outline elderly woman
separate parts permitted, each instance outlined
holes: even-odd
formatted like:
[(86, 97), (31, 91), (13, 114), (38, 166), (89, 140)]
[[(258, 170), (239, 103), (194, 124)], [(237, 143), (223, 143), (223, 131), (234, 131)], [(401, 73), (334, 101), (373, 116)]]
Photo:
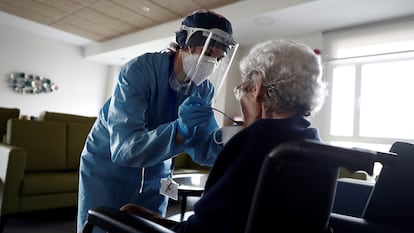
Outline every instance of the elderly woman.
[(170, 228), (177, 232), (244, 232), (247, 219), (261, 165), (266, 155), (278, 144), (289, 141), (306, 139), (313, 140), (320, 140), (317, 129), (310, 127), (310, 123), (306, 118), (320, 109), (325, 96), (325, 83), (321, 80), (322, 72), (320, 57), (309, 47), (299, 42), (287, 40), (272, 40), (254, 46), (249, 54), (241, 61), (240, 68), (242, 75), (242, 83), (234, 89), (236, 98), (240, 100), (244, 121), (246, 128), (234, 136), (225, 146), (219, 155), (209, 175), (202, 198), (194, 206), (194, 214), (184, 222), (176, 223), (146, 211), (138, 206), (126, 205), (121, 209), (143, 216)]

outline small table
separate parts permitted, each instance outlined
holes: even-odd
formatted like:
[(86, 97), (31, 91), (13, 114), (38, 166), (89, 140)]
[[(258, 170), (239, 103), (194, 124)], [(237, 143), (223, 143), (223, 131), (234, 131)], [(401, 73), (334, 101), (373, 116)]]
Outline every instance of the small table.
[(188, 173), (186, 174), (177, 174), (172, 176), (173, 180), (179, 184), (178, 191), (178, 195), (182, 197), (181, 213), (180, 220), (183, 221), (186, 210), (187, 201), (187, 197), (190, 196), (201, 196), (204, 190), (204, 188), (206, 181), (208, 177), (208, 173)]

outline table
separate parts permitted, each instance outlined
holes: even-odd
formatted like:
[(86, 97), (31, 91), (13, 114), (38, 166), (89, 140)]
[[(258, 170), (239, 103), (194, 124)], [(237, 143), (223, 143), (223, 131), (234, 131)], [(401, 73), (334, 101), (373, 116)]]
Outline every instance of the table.
[(182, 221), (184, 217), (186, 211), (187, 199), (188, 196), (201, 196), (204, 190), (204, 188), (206, 181), (208, 177), (208, 173), (187, 173), (185, 174), (177, 174), (172, 177), (174, 181), (178, 183), (178, 193), (179, 197), (182, 197), (181, 213), (180, 220)]

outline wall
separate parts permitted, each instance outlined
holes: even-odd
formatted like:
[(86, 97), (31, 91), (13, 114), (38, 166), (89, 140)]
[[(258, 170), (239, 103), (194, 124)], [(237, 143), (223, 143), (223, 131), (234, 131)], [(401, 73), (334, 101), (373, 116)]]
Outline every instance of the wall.
[[(47, 38), (40, 35), (18, 29), (8, 27), (0, 23), (0, 106), (7, 107), (19, 107), (22, 115), (38, 116), (40, 112), (44, 110), (92, 116), (96, 116), (100, 108), (107, 97), (112, 84), (111, 70), (109, 66), (88, 61), (83, 60), (81, 48), (77, 46)], [(25, 95), (14, 92), (8, 85), (8, 81), (9, 77), (12, 72), (24, 72), (29, 74), (42, 75), (48, 78), (57, 85), (59, 89), (54, 93), (28, 94)]]
[[(38, 116), (40, 112), (44, 110), (92, 116), (96, 116), (103, 103), (112, 92), (114, 83), (119, 71), (119, 66), (109, 66), (84, 60), (82, 56), (82, 51), (80, 47), (61, 42), (17, 29), (8, 27), (0, 23), (0, 106), (7, 107), (17, 107), (21, 109), (22, 115)], [(246, 55), (251, 48), (240, 46), (232, 65), (222, 91), (217, 96), (214, 106), (232, 116), (241, 116), (240, 104), (233, 95), (233, 88), (240, 83), (239, 63), (242, 57)], [(25, 95), (16, 93), (9, 88), (7, 81), (11, 72), (23, 72), (45, 76), (51, 79), (60, 88), (55, 92), (47, 94)], [(301, 41), (315, 48), (322, 49), (323, 41), (321, 33), (317, 33), (293, 38)], [(318, 127), (323, 127), (323, 114), (317, 114), (311, 122)], [(217, 120), (220, 125), (231, 124), (220, 114), (216, 114)]]

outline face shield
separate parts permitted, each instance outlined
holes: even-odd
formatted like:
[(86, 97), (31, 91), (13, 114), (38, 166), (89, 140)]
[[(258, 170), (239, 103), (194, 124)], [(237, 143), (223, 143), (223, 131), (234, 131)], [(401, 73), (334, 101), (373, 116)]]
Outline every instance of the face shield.
[(199, 85), (206, 80), (209, 79), (215, 88), (215, 94), (219, 93), (227, 76), (230, 66), (233, 60), (238, 47), (238, 45), (233, 39), (231, 35), (219, 29), (207, 29), (190, 27), (182, 25), (181, 30), (185, 30), (187, 34), (185, 46), (182, 50), (182, 73), (177, 75), (176, 79), (170, 78), (171, 87), (176, 90), (188, 95), (190, 95), (195, 87)]

